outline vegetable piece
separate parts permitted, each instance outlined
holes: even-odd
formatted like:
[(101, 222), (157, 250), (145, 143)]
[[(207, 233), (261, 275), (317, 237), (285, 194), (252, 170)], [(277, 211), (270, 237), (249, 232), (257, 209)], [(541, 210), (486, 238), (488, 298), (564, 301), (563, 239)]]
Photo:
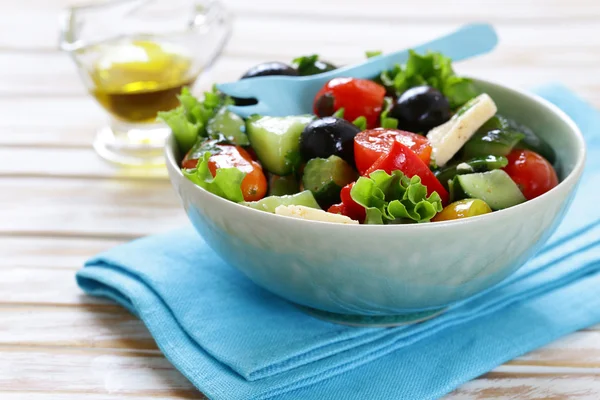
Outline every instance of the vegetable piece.
[(366, 51), (365, 54), (367, 58), (370, 58), (382, 55), (382, 51)]
[(521, 190), (527, 200), (530, 200), (543, 194), (558, 185), (558, 178), (556, 172), (550, 163), (540, 155), (530, 150), (514, 150), (507, 156), (508, 164), (504, 169)]
[(244, 200), (249, 201), (258, 200), (265, 196), (267, 189), (267, 183), (261, 165), (253, 160), (249, 153), (245, 151), (242, 147), (225, 144), (216, 144), (215, 141), (208, 141), (198, 147), (194, 156), (198, 155), (197, 159), (186, 158), (182, 164), (184, 168), (198, 168), (198, 162), (207, 154), (211, 154), (208, 160), (208, 167), (213, 177), (221, 169), (236, 168), (246, 174), (241, 183), (241, 188)]
[(225, 140), (232, 144), (240, 146), (248, 146), (250, 143), (247, 136), (244, 132), (245, 128), (245, 123), (243, 119), (229, 110), (227, 107), (221, 107), (212, 119), (208, 123), (206, 129), (208, 136), (212, 139), (216, 139)]
[(410, 149), (427, 165), (430, 163), (431, 147), (426, 137), (409, 132), (392, 129), (377, 128), (358, 133), (354, 139), (354, 150), (356, 166), (361, 176), (380, 158), (382, 154), (387, 153), (391, 147), (394, 140), (398, 141)]
[(312, 116), (304, 115), (299, 116), (271, 117), (251, 116), (246, 120), (246, 131), (251, 145), (255, 151), (259, 160), (268, 171), (281, 176), (287, 175), (298, 169), (302, 161), (300, 154), (300, 135), (307, 124), (312, 120)]
[(293, 195), (273, 196), (266, 197), (258, 201), (248, 202), (243, 202), (242, 204), (249, 207), (262, 211), (273, 213), (275, 213), (275, 209), (279, 206), (284, 205), (300, 205), (317, 209), (321, 209), (320, 208), (310, 191), (306, 190)]
[(310, 190), (321, 207), (325, 209), (340, 201), (340, 192), (343, 187), (356, 180), (357, 175), (351, 166), (339, 157), (333, 155), (326, 159), (320, 158), (314, 158), (309, 161), (304, 168), (302, 179), (303, 188)]
[(300, 152), (305, 160), (309, 160), (316, 157), (325, 158), (331, 155), (337, 155), (352, 165), (354, 164), (354, 138), (361, 130), (353, 124), (343, 119), (334, 117), (324, 117), (311, 122), (303, 129), (300, 139)]
[(519, 132), (511, 130), (501, 130), (495, 129), (484, 133), (479, 130), (463, 147), (462, 154), (463, 158), (473, 158), (488, 155), (501, 156), (505, 156), (510, 153), (514, 146), (526, 136)]
[(276, 196), (291, 195), (299, 192), (299, 183), (294, 175), (281, 176), (270, 174), (269, 177), (269, 190), (268, 192), (269, 196)]
[(446, 204), (448, 200), (448, 193), (428, 167), (414, 152), (397, 140), (394, 140), (388, 153), (384, 153), (366, 172), (365, 175), (369, 176), (375, 171), (382, 170), (390, 174), (394, 171), (398, 170), (408, 177), (419, 176), (422, 183), (426, 186), (428, 195), (432, 195), (436, 191), (443, 203)]
[(367, 119), (367, 128), (374, 128), (377, 124), (382, 109), (383, 99), (385, 95), (385, 88), (377, 83), (365, 79), (347, 78), (340, 77), (331, 80), (325, 84), (315, 97), (313, 106), (315, 114), (320, 117), (329, 116), (341, 108), (345, 108), (345, 119), (349, 121), (353, 121), (359, 117), (363, 116)]
[(383, 71), (380, 75), (379, 80), (389, 89), (400, 95), (412, 87), (426, 85), (436, 88), (447, 98), (451, 108), (455, 108), (460, 106), (479, 94), (478, 90), (470, 79), (456, 76), (452, 68), (451, 59), (445, 56), (440, 53), (432, 52), (422, 55), (417, 54), (414, 50), (410, 50), (409, 55), (409, 59), (404, 67), (397, 65), (391, 70)]
[(351, 196), (351, 190), (355, 182), (353, 182), (343, 187), (340, 193), (341, 203), (335, 204), (330, 207), (327, 211), (331, 213), (335, 213), (340, 214), (347, 216), (352, 219), (356, 220), (362, 223), (365, 220), (366, 214), (365, 208), (359, 204), (354, 201)]
[(211, 153), (207, 151), (199, 161), (197, 168), (193, 169), (183, 169), (182, 171), (185, 176), (197, 185), (214, 194), (234, 202), (242, 202), (244, 198), (241, 186), (246, 174), (236, 167), (218, 169), (214, 177), (209, 168), (209, 160)]
[(454, 202), (460, 200), (465, 199), (469, 197), (464, 191), (461, 186), (458, 180), (459, 175), (456, 175), (454, 178), (448, 181), (449, 199), (450, 202)]
[(427, 135), (432, 147), (432, 158), (438, 166), (443, 167), (461, 148), (475, 133), (477, 130), (497, 112), (496, 106), (492, 99), (486, 94), (482, 94), (467, 103), (447, 122), (431, 130)]
[(353, 186), (351, 190), (351, 196), (354, 201), (364, 207), (366, 212), (365, 224), (372, 224), (418, 222), (425, 222), (434, 217), (436, 213), (442, 211), (442, 203), (438, 194), (434, 192), (427, 197), (427, 188), (421, 184), (421, 179), (417, 176), (409, 178), (400, 171), (394, 171), (390, 174), (381, 170), (372, 173), (367, 177), (360, 177)]
[(287, 76), (299, 76), (298, 71), (294, 68), (284, 63), (280, 62), (266, 62), (254, 66), (247, 71), (240, 79), (245, 79), (264, 76), (284, 75)]
[(439, 90), (428, 86), (417, 86), (406, 91), (398, 98), (388, 115), (398, 121), (398, 127), (403, 130), (418, 133), (422, 132), (426, 133), (433, 128), (447, 122), (451, 116), (450, 107), (448, 101)]
[(492, 211), (488, 204), (480, 199), (464, 199), (452, 203), (447, 206), (431, 220), (433, 222), (446, 221), (471, 217), (491, 213)]
[(358, 224), (358, 221), (353, 220), (345, 216), (330, 213), (320, 210), (299, 205), (280, 205), (275, 210), (275, 214), (280, 215), (307, 220), (325, 222), (347, 224)]
[(470, 197), (480, 199), (484, 201), (494, 210), (504, 209), (521, 203), (527, 201), (516, 184), (505, 171), (498, 169), (488, 172), (459, 175), (456, 178), (462, 189)]
[(206, 126), (209, 121), (223, 105), (232, 104), (232, 99), (219, 93), (214, 88), (212, 92), (204, 92), (204, 99), (200, 101), (192, 95), (187, 87), (184, 87), (178, 97), (181, 105), (171, 111), (159, 112), (157, 118), (166, 123), (172, 131), (181, 152), (186, 153), (192, 148), (199, 137), (206, 137)]
[(356, 126), (359, 130), (360, 131), (364, 131), (367, 127), (367, 122), (366, 117), (362, 116), (361, 116), (352, 121), (352, 124)]
[(504, 157), (498, 157), (491, 155), (484, 157), (477, 157), (442, 169), (435, 172), (435, 175), (446, 188), (449, 180), (453, 179), (456, 175), (477, 172), (484, 172), (505, 167), (508, 163), (508, 160)]
[[(496, 130), (502, 130), (511, 129), (509, 122), (506, 118), (498, 114), (497, 114), (491, 118), (483, 124), (477, 133), (485, 133), (489, 131)], [(513, 130), (519, 130), (514, 128), (513, 128)]]
[(325, 61), (319, 60), (319, 56), (315, 54), (315, 55), (299, 57), (293, 60), (292, 64), (294, 68), (298, 71), (299, 75), (303, 76), (314, 75), (326, 72), (337, 69), (335, 65)]
[(556, 153), (552, 147), (548, 143), (538, 136), (529, 128), (521, 124), (516, 123), (515, 121), (509, 120), (508, 123), (510, 129), (515, 130), (524, 134), (525, 138), (516, 144), (515, 148), (523, 149), (527, 149), (537, 153), (543, 157), (552, 164), (554, 164), (556, 160)]

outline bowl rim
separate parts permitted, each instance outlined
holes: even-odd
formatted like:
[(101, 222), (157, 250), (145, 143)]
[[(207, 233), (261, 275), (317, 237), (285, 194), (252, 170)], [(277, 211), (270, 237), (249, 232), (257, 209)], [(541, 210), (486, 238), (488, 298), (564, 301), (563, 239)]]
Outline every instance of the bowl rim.
[(252, 213), (256, 216), (268, 220), (273, 218), (272, 222), (281, 221), (283, 217), (290, 223), (305, 224), (305, 226), (312, 226), (322, 228), (347, 226), (346, 230), (359, 229), (363, 233), (368, 230), (380, 230), (384, 228), (384, 232), (395, 233), (410, 231), (433, 229), (449, 226), (455, 227), (466, 224), (472, 224), (478, 221), (495, 221), (500, 222), (512, 214), (524, 212), (529, 208), (533, 211), (554, 193), (563, 187), (569, 185), (574, 189), (583, 171), (586, 158), (586, 145), (583, 135), (575, 122), (563, 111), (557, 106), (538, 95), (519, 88), (501, 84), (491, 80), (472, 78), (476, 82), (481, 82), (485, 84), (499, 87), (508, 90), (526, 98), (530, 101), (540, 104), (556, 115), (567, 124), (576, 143), (576, 148), (578, 152), (578, 159), (570, 173), (555, 187), (542, 195), (515, 206), (482, 215), (461, 219), (429, 223), (411, 224), (374, 225), (368, 224), (344, 224), (321, 221), (314, 221), (274, 214), (242, 205), (220, 197), (208, 191), (185, 178), (176, 160), (175, 153), (176, 141), (171, 131), (165, 143), (165, 155), (167, 167), (176, 173), (177, 179), (185, 181), (202, 194), (211, 197), (218, 202), (222, 202), (222, 207), (229, 207), (234, 206), (238, 211)]

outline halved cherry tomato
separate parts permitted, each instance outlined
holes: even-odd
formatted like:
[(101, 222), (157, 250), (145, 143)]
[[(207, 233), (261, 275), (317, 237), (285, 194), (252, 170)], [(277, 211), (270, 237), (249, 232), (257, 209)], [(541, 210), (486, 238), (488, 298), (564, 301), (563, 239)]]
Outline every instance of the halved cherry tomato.
[(379, 116), (381, 112), (386, 89), (382, 86), (370, 80), (353, 78), (341, 78), (335, 78), (326, 83), (322, 89), (316, 95), (314, 101), (314, 113), (320, 117), (331, 115), (340, 108), (344, 108), (344, 119), (351, 122), (362, 115), (367, 119), (367, 128), (374, 128), (378, 123)]
[[(254, 201), (259, 200), (264, 197), (267, 191), (267, 181), (260, 164), (252, 159), (252, 156), (245, 150), (239, 146), (223, 144), (212, 144), (206, 149), (217, 148), (219, 151), (211, 155), (208, 161), (208, 166), (213, 178), (216, 174), (217, 169), (234, 167), (247, 174), (241, 184), (242, 193), (245, 201)], [(182, 164), (182, 168), (196, 168), (199, 158), (205, 153), (195, 146), (186, 156)]]
[(420, 177), (423, 185), (427, 187), (428, 196), (434, 191), (439, 194), (443, 204), (447, 204), (448, 198), (448, 193), (426, 164), (410, 149), (395, 139), (388, 153), (383, 153), (380, 157), (365, 173), (366, 177), (376, 170), (383, 170), (390, 174), (395, 170), (399, 170), (409, 177), (416, 175)]
[(503, 168), (519, 187), (527, 200), (532, 199), (541, 195), (558, 185), (558, 177), (552, 165), (543, 157), (537, 153), (527, 150), (517, 149), (508, 154), (508, 165)]
[(378, 128), (361, 132), (356, 135), (354, 141), (354, 146), (355, 162), (360, 175), (365, 173), (381, 155), (388, 152), (394, 140), (398, 141), (410, 149), (427, 165), (429, 165), (432, 149), (426, 137), (410, 132), (392, 129)]
[(366, 216), (366, 212), (364, 207), (357, 203), (353, 200), (350, 193), (353, 186), (355, 182), (353, 182), (343, 187), (340, 193), (341, 203), (332, 205), (327, 212), (341, 214), (347, 216), (352, 219), (363, 222)]

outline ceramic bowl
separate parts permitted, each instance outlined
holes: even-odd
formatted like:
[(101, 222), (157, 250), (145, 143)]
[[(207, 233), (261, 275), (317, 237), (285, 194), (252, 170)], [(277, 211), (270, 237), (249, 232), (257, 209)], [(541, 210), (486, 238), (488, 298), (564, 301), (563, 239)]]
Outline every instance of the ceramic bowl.
[(494, 99), (501, 114), (528, 125), (557, 151), (557, 170), (561, 183), (546, 194), (525, 203), (486, 215), (453, 221), (404, 225), (346, 225), (294, 219), (252, 209), (220, 198), (197, 186), (183, 176), (178, 165), (181, 158), (173, 137), (167, 142), (166, 155), (170, 178), (194, 227), (204, 239), (222, 258), (260, 286), (323, 318), (336, 322), (359, 325), (391, 325), (422, 320), (436, 315), (454, 303), (488, 289), (515, 271), (536, 253), (553, 232), (563, 217), (582, 173), (585, 156), (585, 145), (581, 134), (574, 122), (559, 109), (538, 96), (490, 82), (476, 80), (477, 85)]

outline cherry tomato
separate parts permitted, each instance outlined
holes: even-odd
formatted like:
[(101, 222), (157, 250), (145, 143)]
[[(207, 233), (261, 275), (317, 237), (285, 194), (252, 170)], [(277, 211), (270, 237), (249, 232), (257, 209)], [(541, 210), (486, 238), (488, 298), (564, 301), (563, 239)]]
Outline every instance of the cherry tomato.
[(464, 199), (452, 203), (448, 205), (432, 219), (432, 222), (452, 220), (464, 218), (491, 213), (492, 211), (488, 204), (482, 200), (478, 199)]
[(355, 163), (360, 174), (364, 174), (382, 154), (387, 153), (391, 147), (394, 139), (398, 141), (410, 149), (427, 165), (429, 165), (432, 149), (426, 137), (406, 131), (378, 128), (359, 133), (355, 136), (354, 145)]
[(369, 80), (352, 78), (341, 78), (335, 78), (326, 83), (322, 89), (316, 94), (313, 107), (315, 114), (322, 117), (331, 115), (340, 108), (344, 108), (344, 119), (351, 122), (362, 115), (367, 119), (367, 128), (375, 128), (378, 124), (379, 116), (381, 112), (386, 89), (381, 85)]
[(332, 205), (327, 212), (341, 214), (347, 216), (352, 219), (356, 220), (362, 223), (366, 216), (366, 212), (364, 207), (357, 203), (353, 200), (350, 193), (353, 186), (354, 182), (343, 187), (340, 193), (341, 203)]
[(437, 192), (441, 199), (443, 204), (446, 204), (449, 196), (447, 191), (427, 166), (412, 150), (397, 140), (395, 140), (387, 153), (383, 153), (377, 161), (363, 174), (368, 176), (369, 174), (377, 170), (384, 170), (390, 175), (392, 171), (399, 170), (409, 177), (416, 175), (420, 177), (423, 185), (427, 187), (428, 196), (433, 192)]
[(504, 169), (513, 180), (519, 187), (527, 200), (530, 200), (543, 194), (558, 185), (558, 177), (552, 165), (543, 157), (533, 151), (517, 149), (508, 154), (508, 164)]
[[(252, 156), (245, 150), (239, 146), (223, 144), (212, 144), (208, 147), (219, 148), (219, 152), (211, 155), (208, 161), (208, 167), (214, 178), (218, 168), (230, 168), (234, 167), (247, 174), (241, 184), (241, 188), (243, 195), (245, 201), (254, 201), (259, 200), (264, 197), (267, 191), (267, 181), (260, 164), (252, 159)], [(198, 165), (198, 160), (204, 152), (193, 148), (186, 156), (182, 163), (182, 168), (194, 168)]]

